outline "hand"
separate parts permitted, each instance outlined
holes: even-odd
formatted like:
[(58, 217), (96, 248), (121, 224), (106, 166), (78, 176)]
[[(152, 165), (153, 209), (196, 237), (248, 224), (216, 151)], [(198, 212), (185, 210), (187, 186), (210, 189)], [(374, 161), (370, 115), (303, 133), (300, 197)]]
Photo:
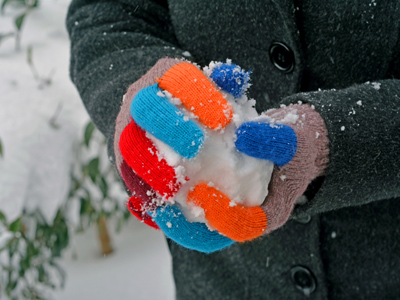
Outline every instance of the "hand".
[[(195, 96), (202, 94), (198, 90), (193, 94), (193, 86), (190, 82), (200, 80), (205, 84), (206, 90), (210, 91), (214, 88), (198, 69), (187, 63), (180, 65), (189, 68), (188, 74), (185, 69), (171, 68), (180, 61), (166, 59), (161, 61), (128, 90), (128, 99), (135, 98), (133, 103), (124, 102), (117, 123), (115, 152), (120, 173), (132, 194), (128, 207), (139, 218), (152, 227), (161, 227), (167, 236), (186, 247), (205, 252), (211, 252), (229, 245), (236, 241), (240, 242), (253, 239), (282, 225), (287, 219), (294, 204), (297, 195), (303, 186), (295, 187), (296, 178), (291, 171), (294, 167), (283, 168), (274, 172), (270, 194), (264, 204), (265, 212), (259, 207), (248, 207), (238, 204), (232, 205), (232, 200), (216, 188), (203, 183), (192, 187), (188, 195), (188, 203), (201, 207), (204, 211), (208, 225), (217, 231), (210, 231), (204, 223), (188, 222), (177, 206), (157, 207), (163, 201), (157, 201), (162, 194), (165, 199), (173, 197), (181, 187), (174, 169), (156, 155), (157, 149), (146, 135), (142, 127), (169, 145), (182, 156), (189, 159), (196, 156), (201, 151), (204, 135), (194, 123), (179, 119), (179, 114), (171, 103), (162, 100), (157, 95), (160, 91), (156, 85), (148, 86), (158, 77), (159, 86), (164, 88), (174, 96), (180, 98), (187, 109), (194, 111), (202, 124), (214, 130), (222, 129), (231, 121), (232, 113), (231, 108), (216, 90), (212, 91), (211, 105), (205, 107)], [(282, 167), (291, 160), (296, 152), (297, 142), (295, 130), (285, 125), (276, 125), (258, 121), (242, 124), (237, 130), (236, 149), (259, 159), (270, 160)], [(246, 73), (238, 74), (244, 78), (234, 78), (230, 68), (211, 73), (212, 80), (224, 90), (238, 97), (244, 90)], [(311, 143), (308, 149), (304, 148), (302, 141), (298, 147), (301, 153), (305, 150), (313, 150)], [(282, 192), (275, 193), (275, 188), (291, 192), (281, 198)], [(127, 106), (131, 106), (131, 115), (140, 127), (132, 120)], [(276, 181), (277, 175), (283, 183), (287, 179), (287, 185)], [(157, 212), (151, 214), (154, 218), (149, 217), (149, 211)], [(192, 79), (192, 71), (197, 74)], [(286, 170), (286, 175), (282, 175), (282, 170)], [(300, 129), (300, 142), (303, 133)], [(303, 155), (295, 154), (301, 159)], [(220, 198), (216, 202), (214, 196)], [(182, 126), (176, 126), (180, 121)]]
[[(285, 106), (278, 109), (271, 109), (264, 114), (268, 119), (263, 121), (243, 123), (237, 130), (237, 137), (236, 146), (238, 150), (250, 156), (275, 162), (275, 168), (269, 186), (269, 193), (261, 207), (266, 215), (268, 222), (264, 234), (268, 234), (286, 223), (297, 201), (303, 194), (312, 180), (324, 174), (328, 163), (329, 147), (328, 134), (324, 122), (318, 113), (310, 106), (306, 104)], [(225, 235), (232, 236), (223, 228), (229, 228), (229, 232), (236, 232), (242, 236), (244, 241), (249, 238), (245, 228), (254, 228), (258, 219), (250, 217), (243, 221), (243, 211), (224, 210), (223, 214), (217, 209), (221, 206), (212, 201), (202, 205), (208, 212), (206, 218), (214, 221), (210, 224)], [(293, 145), (296, 148), (293, 153)], [(285, 123), (288, 125), (280, 125)]]

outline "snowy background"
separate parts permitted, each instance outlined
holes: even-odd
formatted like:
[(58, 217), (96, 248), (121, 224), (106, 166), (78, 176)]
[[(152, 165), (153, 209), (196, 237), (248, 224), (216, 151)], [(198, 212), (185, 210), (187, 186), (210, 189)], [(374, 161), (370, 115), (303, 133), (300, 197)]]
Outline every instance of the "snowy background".
[[(0, 208), (9, 220), (13, 220), (19, 216), (23, 209), (30, 211), (40, 208), (47, 222), (53, 220), (57, 209), (65, 200), (68, 192), (70, 168), (75, 156), (74, 147), (89, 119), (76, 90), (68, 76), (69, 52), (69, 41), (65, 26), (65, 18), (69, 1), (53, 0), (42, 0), (39, 7), (28, 15), (23, 24), (20, 51), (15, 51), (15, 38), (4, 39), (0, 45), (0, 138), (3, 148), (3, 157), (0, 161)], [(65, 289), (55, 294), (55, 299), (160, 299), (168, 300), (173, 299), (174, 291), (171, 268), (171, 260), (163, 234), (140, 223), (132, 218), (119, 234), (115, 233), (113, 223), (109, 227), (115, 252), (107, 257), (100, 256), (99, 243), (95, 228), (74, 237), (68, 250), (64, 253), (62, 264), (67, 272), (67, 280)], [(14, 31), (14, 12), (10, 8), (0, 18), (0, 29), (1, 33)], [(27, 61), (27, 48), (31, 46), (33, 62), (41, 80), (35, 77)], [(51, 85), (43, 82), (51, 77)]]

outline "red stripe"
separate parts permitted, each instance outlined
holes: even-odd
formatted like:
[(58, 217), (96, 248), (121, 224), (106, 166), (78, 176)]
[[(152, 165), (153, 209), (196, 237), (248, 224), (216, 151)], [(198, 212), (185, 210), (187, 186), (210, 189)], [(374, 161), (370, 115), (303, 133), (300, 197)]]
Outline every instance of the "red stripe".
[(131, 121), (123, 131), (120, 138), (119, 145), (122, 156), (130, 167), (134, 170), (137, 175), (143, 179), (156, 191), (162, 196), (166, 196), (167, 199), (174, 196), (181, 186), (177, 182), (175, 171), (164, 159), (159, 160), (157, 154), (157, 150), (152, 142), (146, 135), (144, 130), (142, 130), (131, 118)]
[(143, 222), (147, 225), (156, 229), (160, 229), (156, 223), (153, 220), (146, 212), (141, 199), (137, 197), (133, 196), (134, 197), (131, 197), (127, 203), (127, 207), (133, 215)]

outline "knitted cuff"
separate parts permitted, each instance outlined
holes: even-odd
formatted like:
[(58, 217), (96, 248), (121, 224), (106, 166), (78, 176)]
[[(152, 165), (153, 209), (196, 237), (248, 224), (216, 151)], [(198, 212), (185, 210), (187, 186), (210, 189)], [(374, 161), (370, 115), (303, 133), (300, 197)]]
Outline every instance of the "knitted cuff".
[(314, 107), (307, 104), (292, 104), (281, 108), (267, 111), (266, 114), (270, 117), (272, 122), (286, 124), (293, 128), (296, 134), (298, 140), (297, 147), (297, 153), (309, 153), (309, 155), (313, 157), (312, 162), (312, 166), (304, 166), (304, 163), (310, 164), (309, 160), (304, 160), (302, 156), (297, 155), (292, 159), (295, 161), (301, 159), (296, 165), (304, 170), (308, 170), (304, 177), (311, 181), (315, 178), (325, 174), (329, 160), (329, 143), (328, 134), (325, 123), (320, 114), (316, 111)]

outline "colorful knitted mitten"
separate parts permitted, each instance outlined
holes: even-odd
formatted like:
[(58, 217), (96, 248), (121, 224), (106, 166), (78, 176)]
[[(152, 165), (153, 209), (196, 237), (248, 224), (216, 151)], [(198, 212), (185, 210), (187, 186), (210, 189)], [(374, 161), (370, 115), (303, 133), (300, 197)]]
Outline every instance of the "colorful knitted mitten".
[(132, 214), (151, 227), (162, 230), (170, 238), (184, 247), (207, 253), (213, 252), (238, 242), (250, 241), (283, 225), (287, 220), (296, 202), (312, 179), (322, 174), (327, 164), (328, 150), (327, 132), (319, 114), (308, 105), (295, 105), (269, 111), (260, 117), (254, 109), (255, 101), (247, 99), (245, 92), (249, 85), (249, 74), (230, 62), (224, 63), (212, 63), (202, 71), (196, 66), (188, 62), (171, 59), (162, 59), (145, 75), (129, 88), (117, 119), (114, 146), (117, 167), (131, 195), (127, 205)]

